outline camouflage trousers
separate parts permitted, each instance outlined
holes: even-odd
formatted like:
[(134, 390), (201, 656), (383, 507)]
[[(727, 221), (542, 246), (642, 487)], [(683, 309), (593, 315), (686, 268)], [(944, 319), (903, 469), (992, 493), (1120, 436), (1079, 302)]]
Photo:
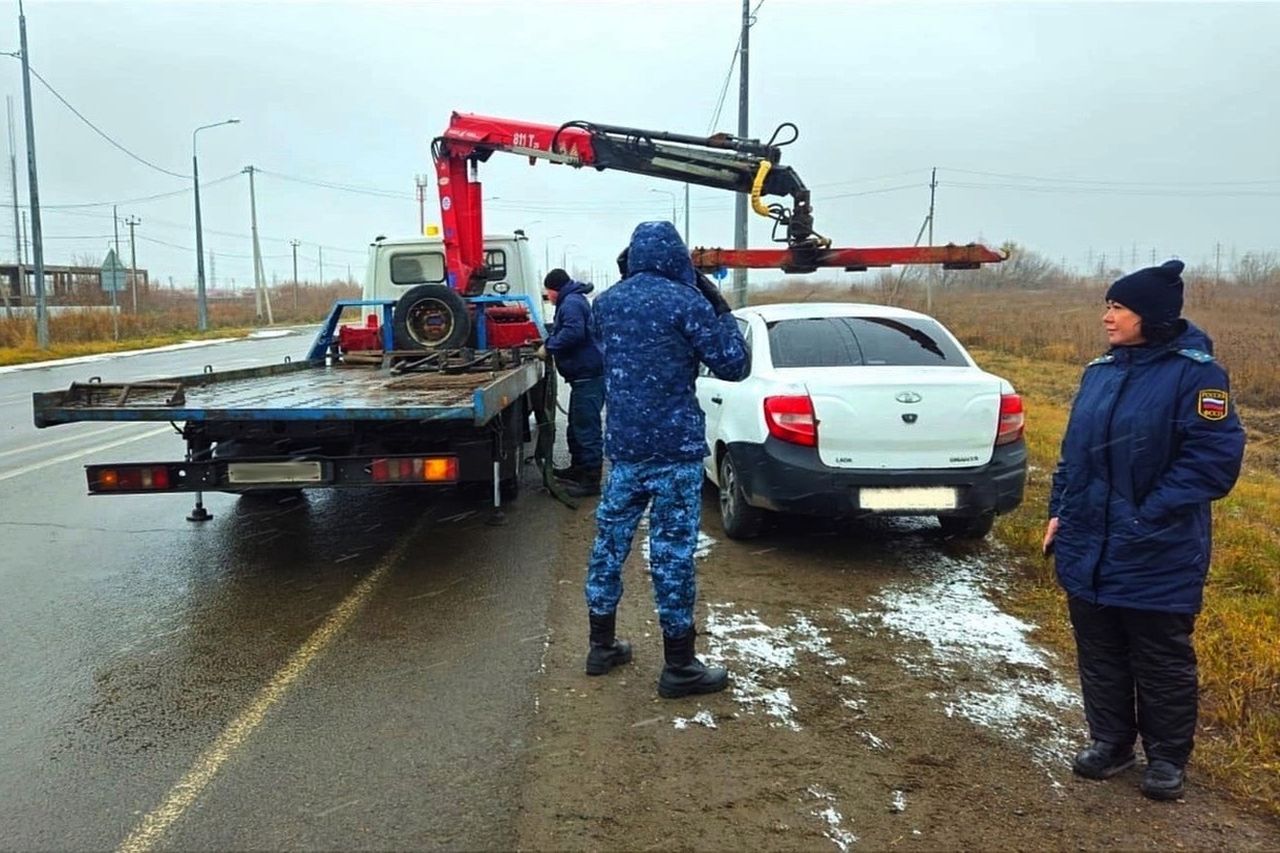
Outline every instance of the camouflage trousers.
[(694, 556), (700, 524), (702, 464), (696, 461), (668, 463), (613, 463), (596, 514), (597, 532), (588, 566), (585, 592), (589, 611), (599, 616), (615, 612), (623, 593), (622, 568), (631, 550), (634, 536), (645, 509), (649, 509), (649, 565), (655, 600), (663, 633), (668, 636), (682, 636), (693, 626), (696, 589)]

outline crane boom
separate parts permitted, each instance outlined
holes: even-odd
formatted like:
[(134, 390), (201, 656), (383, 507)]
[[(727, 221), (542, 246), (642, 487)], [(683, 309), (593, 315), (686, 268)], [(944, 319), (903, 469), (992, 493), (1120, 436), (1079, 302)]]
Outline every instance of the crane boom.
[[(854, 269), (902, 263), (934, 263), (963, 268), (1005, 260), (1004, 256), (979, 245), (874, 249), (831, 249), (829, 240), (814, 231), (810, 193), (794, 170), (781, 164), (781, 149), (798, 139), (798, 130), (792, 123), (782, 123), (767, 142), (722, 133), (704, 137), (574, 120), (558, 126), (454, 112), (444, 133), (433, 141), (432, 152), (436, 170), (448, 271), (451, 286), (469, 296), (481, 293), (490, 273), (484, 262), (482, 194), (477, 165), (499, 151), (573, 167), (620, 171), (749, 194), (754, 211), (774, 221), (773, 241), (787, 244), (785, 249), (735, 251), (703, 248), (694, 252), (695, 266), (775, 267), (788, 272), (811, 272), (821, 267), (839, 266)], [(791, 206), (764, 202), (763, 196), (790, 196)]]

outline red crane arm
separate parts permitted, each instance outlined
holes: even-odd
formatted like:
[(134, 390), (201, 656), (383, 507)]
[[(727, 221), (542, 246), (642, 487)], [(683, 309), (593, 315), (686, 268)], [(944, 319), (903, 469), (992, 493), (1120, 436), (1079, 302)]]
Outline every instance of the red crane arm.
[[(527, 156), (532, 164), (540, 159), (576, 167), (617, 170), (750, 194), (753, 210), (774, 221), (774, 242), (787, 244), (785, 249), (747, 250), (700, 249), (693, 252), (695, 265), (701, 268), (735, 267), (778, 268), (788, 272), (812, 272), (821, 267), (867, 268), (900, 264), (940, 264), (950, 268), (968, 268), (1004, 260), (1006, 256), (979, 245), (964, 246), (832, 249), (828, 240), (814, 231), (809, 191), (792, 168), (781, 165), (781, 149), (799, 138), (794, 124), (782, 124), (767, 142), (721, 134), (703, 137), (576, 121), (557, 126), (454, 112), (444, 133), (433, 141), (432, 154), (435, 163), (450, 286), (470, 296), (482, 292), (489, 275), (484, 256), (482, 198), (477, 166), (497, 151)], [(791, 196), (792, 207), (762, 201), (762, 196)]]

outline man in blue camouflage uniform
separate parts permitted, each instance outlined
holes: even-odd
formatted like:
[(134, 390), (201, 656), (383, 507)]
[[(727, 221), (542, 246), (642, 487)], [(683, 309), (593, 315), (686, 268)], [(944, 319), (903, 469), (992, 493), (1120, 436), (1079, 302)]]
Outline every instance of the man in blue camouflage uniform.
[(586, 673), (599, 676), (632, 659), (630, 644), (615, 637), (615, 612), (623, 591), (621, 572), (643, 513), (650, 512), (650, 570), (664, 642), (665, 665), (658, 684), (659, 695), (668, 698), (723, 690), (729, 680), (725, 668), (707, 667), (695, 657), (694, 607), (696, 595), (694, 554), (700, 523), (702, 460), (707, 455), (704, 416), (695, 396), (695, 382), (700, 362), (724, 381), (742, 380), (749, 367), (745, 342), (727, 303), (711, 282), (694, 271), (687, 248), (670, 222), (648, 222), (637, 225), (627, 251), (625, 278), (596, 298), (593, 309), (598, 341), (604, 354), (607, 414), (604, 450), (612, 465), (597, 512), (597, 533), (588, 567), (586, 594), (591, 630)]

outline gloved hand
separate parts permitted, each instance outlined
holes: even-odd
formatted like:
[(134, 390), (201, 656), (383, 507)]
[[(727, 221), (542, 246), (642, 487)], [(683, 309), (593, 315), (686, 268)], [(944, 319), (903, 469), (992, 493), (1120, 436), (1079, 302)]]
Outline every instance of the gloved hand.
[(541, 345), (534, 353), (534, 357), (541, 360), (546, 361), (548, 357), (548, 353), (546, 349), (545, 345)]
[(724, 297), (714, 283), (703, 273), (695, 271), (695, 282), (698, 289), (711, 305), (717, 317), (731, 312), (731, 309)]

